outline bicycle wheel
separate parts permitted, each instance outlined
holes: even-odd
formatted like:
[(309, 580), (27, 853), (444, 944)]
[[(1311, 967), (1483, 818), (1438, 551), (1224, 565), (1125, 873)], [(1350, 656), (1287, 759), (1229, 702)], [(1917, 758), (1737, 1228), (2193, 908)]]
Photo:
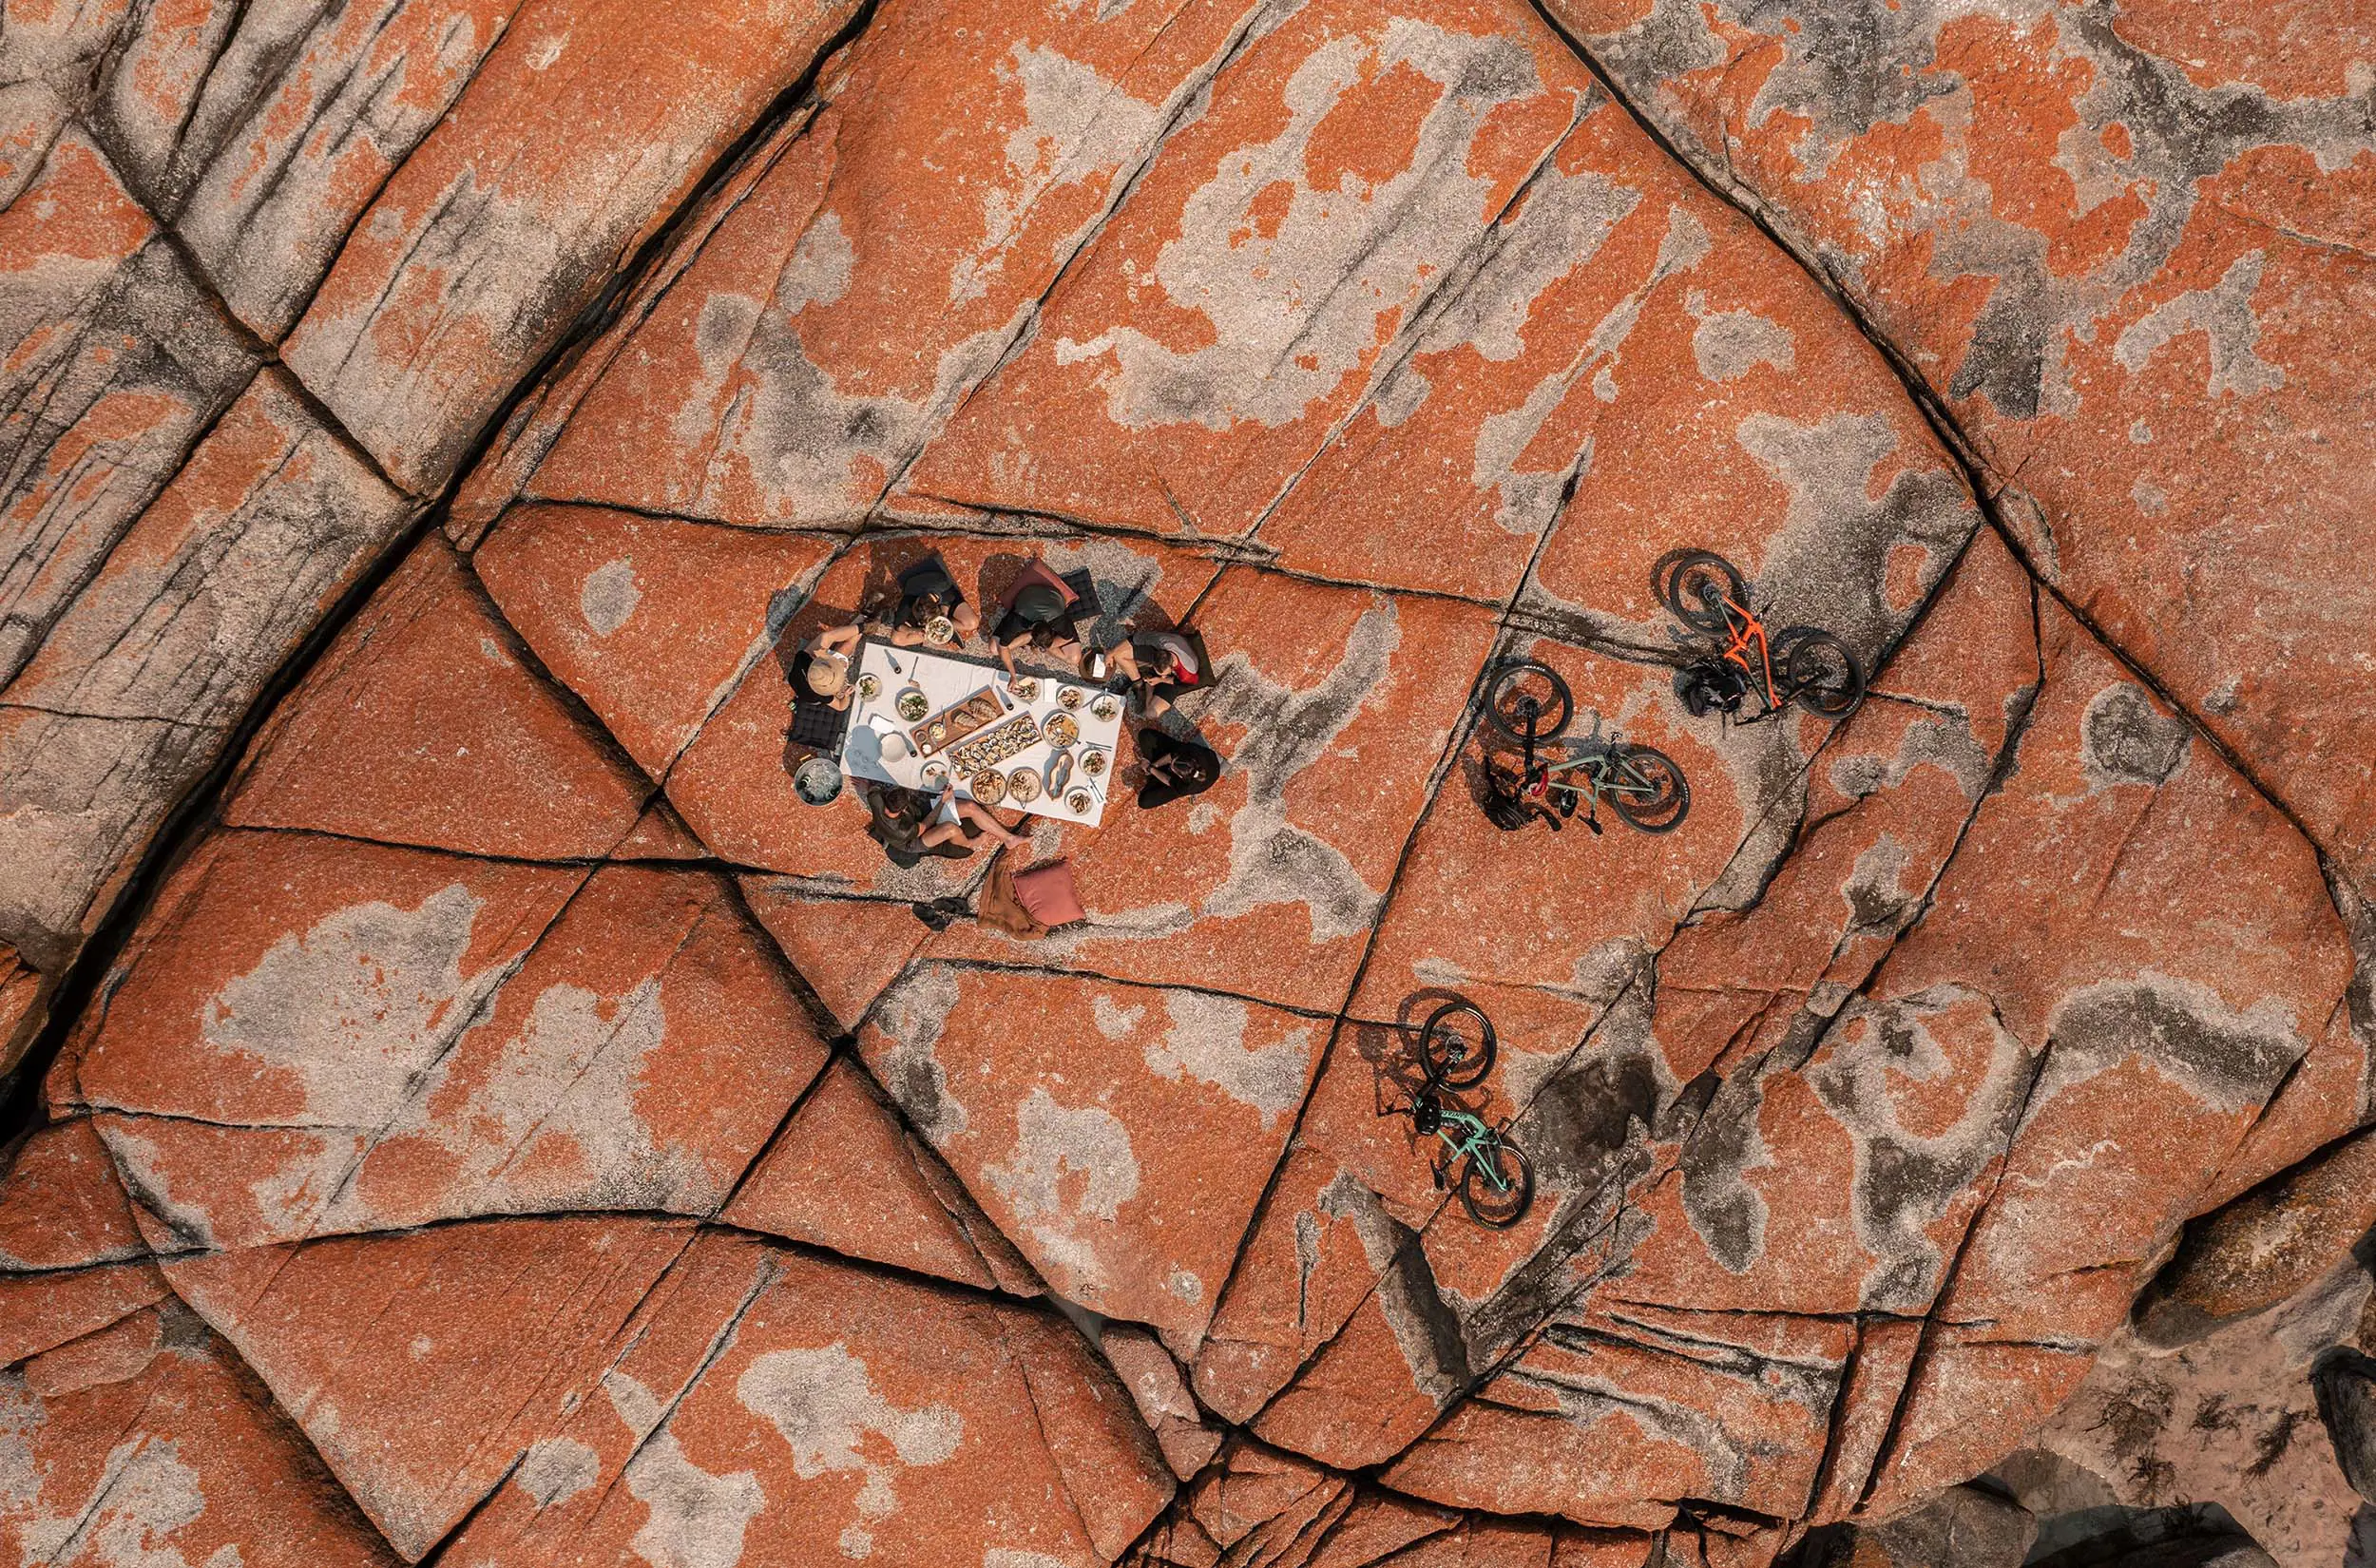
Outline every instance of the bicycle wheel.
[(1492, 1023), (1478, 1006), (1462, 1000), (1442, 1004), (1425, 1022), (1418, 1045), (1422, 1064), (1430, 1081), (1457, 1088), (1469, 1086), (1483, 1080), (1494, 1062), (1498, 1042)]
[(1720, 556), (1705, 549), (1679, 552), (1663, 559), (1654, 574), (1654, 587), (1668, 609), (1688, 625), (1703, 631), (1721, 632), (1727, 628), (1726, 598), (1745, 610), (1749, 603), (1749, 591), (1739, 569)]
[(1815, 628), (1801, 626), (1785, 629), (1773, 644), (1774, 658), (1792, 698), (1811, 713), (1836, 719), (1853, 710), (1865, 693), (1865, 676), (1855, 656), (1839, 639)]
[(1667, 833), (1679, 827), (1689, 811), (1690, 797), (1689, 784), (1680, 767), (1663, 753), (1644, 745), (1627, 745), (1614, 749), (1608, 796), (1615, 811), (1635, 828), (1649, 833)]
[(1489, 1228), (1504, 1229), (1516, 1224), (1526, 1213), (1531, 1203), (1533, 1177), (1530, 1161), (1521, 1150), (1497, 1135), (1471, 1150), (1461, 1176), (1459, 1195), (1471, 1217)]
[(1557, 673), (1540, 662), (1523, 661), (1508, 664), (1496, 674), (1486, 695), (1485, 716), (1493, 727), (1509, 739), (1521, 742), (1548, 740), (1562, 734), (1573, 717), (1573, 698), (1565, 682)]

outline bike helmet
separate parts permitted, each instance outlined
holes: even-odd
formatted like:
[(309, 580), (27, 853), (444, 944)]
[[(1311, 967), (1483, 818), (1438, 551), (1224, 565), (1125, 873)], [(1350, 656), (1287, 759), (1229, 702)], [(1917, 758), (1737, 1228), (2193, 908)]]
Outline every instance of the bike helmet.
[(1729, 714), (1736, 710), (1746, 695), (1746, 680), (1729, 667), (1703, 665), (1689, 666), (1677, 671), (1674, 680), (1675, 693), (1688, 712), (1698, 718), (1719, 710)]
[(1433, 1136), (1442, 1126), (1442, 1114), (1440, 1102), (1433, 1094), (1423, 1094), (1414, 1100), (1412, 1111), (1414, 1126), (1421, 1137)]

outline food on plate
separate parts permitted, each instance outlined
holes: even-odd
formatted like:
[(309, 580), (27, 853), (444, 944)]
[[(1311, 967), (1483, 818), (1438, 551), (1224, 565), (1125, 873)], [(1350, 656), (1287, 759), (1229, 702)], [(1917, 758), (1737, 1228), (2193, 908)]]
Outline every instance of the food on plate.
[(1041, 792), (1041, 779), (1036, 770), (1025, 767), (1014, 769), (1006, 777), (1008, 797), (1018, 805), (1027, 804), (1036, 799)]

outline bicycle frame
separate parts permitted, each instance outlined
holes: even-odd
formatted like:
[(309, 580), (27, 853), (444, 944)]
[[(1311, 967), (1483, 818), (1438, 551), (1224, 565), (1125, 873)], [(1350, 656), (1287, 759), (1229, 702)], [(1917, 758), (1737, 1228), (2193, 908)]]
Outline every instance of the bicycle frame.
[[(1558, 761), (1537, 758), (1536, 742), (1530, 735), (1523, 743), (1521, 780), (1523, 793), (1528, 797), (1547, 803), (1551, 790), (1559, 785), (1587, 797), (1587, 824), (1598, 831), (1597, 807), (1600, 798), (1620, 794), (1632, 795), (1657, 794), (1656, 787), (1638, 776), (1629, 781), (1621, 775), (1630, 771), (1618, 753), (1616, 740), (1601, 738), (1601, 720), (1596, 713), (1592, 736), (1577, 744), (1572, 754)], [(1582, 785), (1569, 781), (1579, 773), (1586, 775)]]
[[(1480, 1161), (1477, 1155), (1500, 1146), (1500, 1136), (1474, 1115), (1451, 1105), (1441, 1105), (1436, 1135), (1449, 1150), (1447, 1157), (1437, 1168), (1439, 1179), (1463, 1158), (1468, 1158), (1497, 1191), (1508, 1191), (1511, 1185), (1502, 1177), (1498, 1161), (1490, 1159)], [(1454, 1138), (1451, 1129), (1456, 1122), (1465, 1129), (1461, 1138)]]
[[(1721, 596), (1726, 619), (1727, 638), (1719, 656), (1721, 661), (1734, 666), (1752, 680), (1752, 688), (1763, 700), (1765, 714), (1774, 712), (1787, 705), (1774, 681), (1770, 646), (1765, 627), (1753, 612), (1725, 594)], [(1750, 658), (1753, 648), (1756, 657), (1753, 663)]]

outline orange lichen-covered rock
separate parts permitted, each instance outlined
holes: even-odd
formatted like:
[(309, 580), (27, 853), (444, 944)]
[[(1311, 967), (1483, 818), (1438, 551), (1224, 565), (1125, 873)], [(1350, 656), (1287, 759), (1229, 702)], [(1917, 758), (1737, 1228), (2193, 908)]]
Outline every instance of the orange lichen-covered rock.
[(869, 1067), (1057, 1293), (1100, 1312), (1153, 1325), (1177, 1351), (1194, 1352), (1309, 1082), (1326, 1024), (1222, 994), (929, 965), (903, 979), (860, 1036)]
[(892, 1265), (982, 1288), (1038, 1294), (1038, 1282), (1028, 1268), (934, 1154), (900, 1124), (897, 1113), (857, 1062), (841, 1057), (829, 1068), (719, 1214), (726, 1223), (823, 1247), (847, 1256)]
[(722, 528), (604, 509), (530, 506), (510, 512), (472, 554), (472, 564), (495, 602), (551, 674), (583, 699), (643, 769), (659, 777), (773, 641), (834, 553), (837, 542), (828, 537)]
[[(743, 922), (723, 884), (707, 875), (614, 866), (581, 883), (579, 873), (270, 835), (229, 838), (167, 890), (179, 920), (153, 941), (81, 1061), (80, 1080), (118, 1157), (140, 1172), (143, 1199), (159, 1226), (224, 1246), (481, 1214), (594, 1208), (713, 1213), (823, 1062), (824, 1049), (759, 934)], [(260, 865), (284, 878), (278, 902), (226, 908)], [(679, 1080), (704, 1084), (707, 1098), (680, 1093)]]
[[(592, 1395), (653, 1307), (656, 1286), (692, 1240), (690, 1226), (645, 1220), (569, 1218), (498, 1221), (215, 1254), (167, 1265), (174, 1290), (241, 1354), (401, 1557), (416, 1561), (532, 1447), (557, 1433), (573, 1408)], [(381, 1304), (368, 1316), (352, 1311), (358, 1300)]]
[(1046, 1313), (776, 1252), (747, 1240), (711, 1235), (697, 1242), (658, 1291), (645, 1327), (557, 1436), (539, 1444), (449, 1547), (444, 1559), (467, 1568), (551, 1559), (565, 1553), (649, 1559), (829, 1564), (849, 1560), (1111, 1563), (1168, 1501), (1173, 1484), (1123, 1393), (1073, 1329)]
[(1544, 29), (1514, 26), (1520, 13), (1493, 2), (1435, 6), (1420, 21), (1356, 1), (1303, 7), (1268, 24), (1211, 82), (1209, 107), (1167, 140), (1123, 206), (1047, 301), (1032, 341), (970, 400), (908, 476), (914, 495), (1163, 531), (1232, 536), (1249, 531), (1400, 347), (1447, 278), (1456, 277), (1581, 109), (1590, 78)]
[(133, 1257), (147, 1251), (102, 1142), (87, 1117), (36, 1128), (13, 1152), (0, 1186), (0, 1271), (29, 1271), (75, 1268)]
[(0, 1550), (27, 1561), (102, 1561), (142, 1555), (181, 1562), (239, 1561), (253, 1568), (393, 1568), (396, 1559), (230, 1352), (182, 1308), (162, 1309), (153, 1331), (113, 1335), (105, 1356), (86, 1359), (70, 1373), (52, 1356), (22, 1371), (0, 1372), (0, 1461), (22, 1482), (0, 1494)]
[(399, 482), (418, 494), (440, 490), (514, 382), (534, 367), (579, 309), (774, 96), (804, 72), (851, 10), (816, 0), (702, 0), (655, 10), (638, 0), (552, 0), (519, 17), (446, 116), (385, 183), (356, 222), (283, 349), (289, 365)]
[(362, 5), (260, 11), (223, 0), (137, 9), (93, 112), (98, 130), (155, 210), (167, 216), (239, 317), (267, 339), (278, 340), (301, 312), (368, 203), (464, 89), (520, 8), (521, 0), (375, 0)]
[(597, 858), (619, 845), (635, 825), (651, 786), (531, 670), (518, 642), (442, 540), (431, 539), (407, 560), (279, 710), (253, 750), (224, 818), (238, 826), (297, 828), (472, 853), (540, 859)]
[(1446, 280), (1400, 358), (1374, 378), (1362, 405), (1287, 490), (1256, 536), (1286, 565), (1327, 575), (1505, 599), (1550, 530), (1524, 594), (1537, 607), (1607, 629), (1642, 619), (1649, 564), (1670, 546), (1719, 547), (1780, 588), (1796, 620), (1821, 609), (1825, 623), (1868, 653), (1905, 618), (1977, 521), (1960, 484), (1881, 358), (1811, 281), (1778, 260), (1771, 245), (1657, 148), (1618, 105), (1601, 100), (1586, 113), (1489, 232), (1479, 258)]
[(1019, 0), (989, 9), (911, 0), (887, 6), (821, 84), (822, 104), (796, 142), (773, 147), (749, 196), (684, 238), (689, 262), (650, 308), (618, 329), (604, 370), (568, 411), (540, 415), (515, 436), (504, 461), (536, 467), (528, 493), (749, 523), (841, 521), (872, 508), (961, 401), (1034, 323), (1042, 297), (1248, 29), (1255, 8), (1161, 1), (1114, 9)]
[(2366, 681), (2361, 635), (2376, 606), (2358, 563), (2368, 553), (2369, 380), (2348, 325), (2376, 308), (2367, 211), (2376, 182), (2376, 143), (2359, 105), (2366, 91), (2366, 18), (2289, 0), (2232, 14), (2196, 4), (2048, 5), (2001, 14), (1925, 3), (1871, 12), (1811, 3), (1751, 9), (1636, 0), (1554, 0), (1554, 8), (1626, 90), (1697, 163), (1772, 212), (1925, 379), (1971, 440), (2033, 562), (2208, 724), (2364, 883), (2376, 836), (2376, 804), (2354, 736)]

